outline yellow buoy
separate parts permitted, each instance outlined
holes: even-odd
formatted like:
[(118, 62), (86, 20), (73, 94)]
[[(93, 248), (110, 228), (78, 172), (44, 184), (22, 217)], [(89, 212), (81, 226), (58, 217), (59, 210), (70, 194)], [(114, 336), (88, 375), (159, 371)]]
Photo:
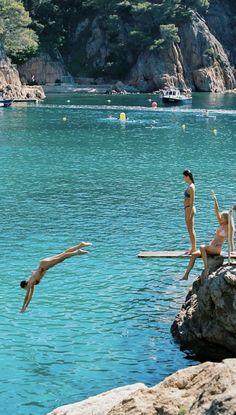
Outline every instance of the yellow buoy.
[(123, 112), (122, 111), (119, 115), (119, 120), (123, 122), (126, 121), (126, 114)]
[(217, 131), (218, 132), (216, 128), (212, 129), (213, 134), (216, 135), (217, 135)]
[(185, 129), (186, 127), (186, 125), (184, 124), (182, 124), (182, 129)]
[(63, 117), (62, 120), (65, 121), (68, 119), (65, 117)]

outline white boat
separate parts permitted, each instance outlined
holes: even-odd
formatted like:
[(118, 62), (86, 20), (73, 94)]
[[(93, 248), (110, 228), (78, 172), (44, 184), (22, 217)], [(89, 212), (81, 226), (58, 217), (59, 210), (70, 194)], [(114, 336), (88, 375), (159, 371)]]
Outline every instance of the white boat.
[(0, 99), (0, 107), (8, 107), (12, 105), (13, 100), (9, 99)]
[(192, 96), (191, 91), (187, 90), (189, 91), (180, 92), (180, 90), (176, 88), (169, 88), (167, 89), (162, 91), (162, 95), (161, 97), (163, 102), (165, 103), (176, 104), (180, 104), (191, 103), (192, 101)]

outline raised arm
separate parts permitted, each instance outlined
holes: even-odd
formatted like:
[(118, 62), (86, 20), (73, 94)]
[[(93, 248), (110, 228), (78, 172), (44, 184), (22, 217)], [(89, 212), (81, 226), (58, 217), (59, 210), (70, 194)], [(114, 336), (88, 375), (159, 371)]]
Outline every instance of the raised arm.
[(212, 190), (212, 195), (214, 202), (214, 208), (217, 219), (219, 223), (220, 225), (221, 223), (221, 216), (219, 208), (217, 199), (215, 194)]
[(233, 252), (234, 252), (234, 231), (235, 233), (234, 220), (232, 215), (231, 217), (230, 230), (229, 239), (230, 251)]
[(21, 309), (22, 314), (26, 309), (30, 302), (32, 298), (34, 290), (34, 285), (29, 285), (29, 287), (27, 289), (23, 304), (22, 308)]

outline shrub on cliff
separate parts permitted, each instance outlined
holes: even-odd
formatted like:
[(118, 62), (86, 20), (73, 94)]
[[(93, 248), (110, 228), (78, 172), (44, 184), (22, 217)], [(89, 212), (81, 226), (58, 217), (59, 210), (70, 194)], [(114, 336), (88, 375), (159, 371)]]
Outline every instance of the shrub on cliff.
[(14, 62), (22, 62), (37, 51), (38, 47), (38, 38), (35, 32), (28, 27), (31, 23), (31, 19), (28, 12), (25, 10), (23, 5), (20, 0), (0, 0), (0, 40), (4, 47), (8, 55), (12, 58)]

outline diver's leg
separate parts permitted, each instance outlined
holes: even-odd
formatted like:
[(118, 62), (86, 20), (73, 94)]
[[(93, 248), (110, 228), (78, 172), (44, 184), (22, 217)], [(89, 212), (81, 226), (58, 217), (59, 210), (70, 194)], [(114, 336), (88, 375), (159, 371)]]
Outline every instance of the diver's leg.
[(201, 256), (201, 255), (200, 251), (195, 251), (197, 252), (194, 252), (191, 256), (188, 266), (185, 272), (185, 273), (181, 279), (182, 280), (187, 280), (190, 273), (195, 263), (196, 259), (197, 258)]

